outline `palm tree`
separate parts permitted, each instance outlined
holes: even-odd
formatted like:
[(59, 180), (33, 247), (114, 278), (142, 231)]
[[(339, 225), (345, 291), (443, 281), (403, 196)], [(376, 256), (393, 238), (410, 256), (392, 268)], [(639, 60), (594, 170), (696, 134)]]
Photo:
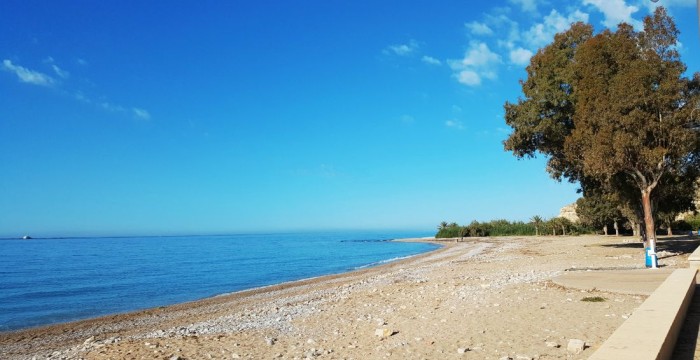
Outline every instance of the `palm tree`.
[(552, 235), (555, 236), (556, 236), (556, 231), (559, 224), (558, 220), (557, 219), (559, 218), (553, 218), (548, 220), (547, 219), (546, 225), (547, 227), (552, 229)]
[(559, 218), (558, 219), (558, 225), (561, 227), (563, 236), (566, 236), (567, 229), (571, 229), (570, 228), (572, 224), (571, 221), (566, 218), (561, 217)]
[(438, 229), (439, 230), (443, 230), (447, 228), (448, 224), (446, 221), (442, 221), (439, 226)]
[(539, 236), (539, 226), (542, 224), (543, 220), (541, 216), (536, 215), (531, 218), (531, 223), (533, 223), (535, 227), (536, 231), (536, 236)]

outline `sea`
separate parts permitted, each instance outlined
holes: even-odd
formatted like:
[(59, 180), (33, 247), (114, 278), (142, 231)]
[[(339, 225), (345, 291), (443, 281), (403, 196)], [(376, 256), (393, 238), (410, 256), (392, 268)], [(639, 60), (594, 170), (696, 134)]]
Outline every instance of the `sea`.
[(432, 244), (389, 241), (394, 239), (433, 236), (431, 232), (409, 231), (337, 231), (325, 232), (219, 235), (211, 236), (92, 237), (0, 240), (0, 331), (9, 331), (181, 303), (233, 292), (330, 274), (342, 273), (402, 259), (433, 250), (438, 246)]

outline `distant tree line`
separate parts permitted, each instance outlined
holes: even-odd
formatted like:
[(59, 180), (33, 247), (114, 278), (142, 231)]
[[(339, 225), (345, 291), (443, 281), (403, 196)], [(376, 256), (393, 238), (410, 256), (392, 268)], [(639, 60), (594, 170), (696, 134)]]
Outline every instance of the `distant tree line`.
[(476, 237), (499, 236), (525, 236), (548, 235), (556, 236), (559, 235), (575, 235), (585, 233), (591, 233), (593, 230), (579, 223), (575, 223), (565, 218), (557, 217), (546, 220), (539, 216), (533, 216), (529, 222), (517, 221), (512, 222), (504, 219), (494, 220), (487, 222), (472, 221), (470, 224), (463, 226), (453, 222), (452, 223), (442, 222), (438, 227), (438, 231), (435, 236), (437, 238), (453, 238)]

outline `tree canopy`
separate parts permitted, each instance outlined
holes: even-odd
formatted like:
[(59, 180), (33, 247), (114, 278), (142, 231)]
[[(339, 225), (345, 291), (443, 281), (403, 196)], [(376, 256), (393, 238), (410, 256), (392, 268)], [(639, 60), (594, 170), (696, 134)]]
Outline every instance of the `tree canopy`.
[(527, 80), (521, 81), (523, 96), (515, 103), (505, 102), (505, 121), (514, 130), (504, 143), (505, 149), (520, 158), (533, 157), (538, 153), (548, 156), (547, 170), (554, 178), (580, 182), (584, 193), (591, 187), (602, 187), (606, 193), (617, 192), (644, 220), (647, 238), (653, 248), (655, 240), (654, 204), (664, 192), (661, 188), (679, 178), (695, 175), (700, 163), (699, 138), (696, 124), (691, 120), (692, 112), (698, 102), (700, 74), (691, 79), (683, 77), (687, 67), (681, 62), (677, 47), (678, 30), (664, 8), (659, 6), (652, 16), (645, 18), (643, 31), (635, 31), (629, 24), (621, 23), (615, 31), (606, 30), (594, 35), (591, 25), (576, 22), (566, 31), (556, 35), (553, 41), (533, 56), (527, 69)]

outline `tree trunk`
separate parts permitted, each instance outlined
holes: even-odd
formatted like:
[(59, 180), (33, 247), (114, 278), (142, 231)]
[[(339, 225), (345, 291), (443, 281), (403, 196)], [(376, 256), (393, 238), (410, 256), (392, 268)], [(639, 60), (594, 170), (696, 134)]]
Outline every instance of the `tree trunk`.
[(606, 224), (603, 228), (604, 234), (606, 236), (608, 236), (608, 227)]
[(655, 224), (653, 214), (653, 210), (650, 196), (651, 194), (652, 187), (648, 187), (642, 191), (642, 205), (644, 214), (644, 218), (646, 239), (645, 248), (650, 248), (652, 254), (656, 254), (656, 245)]
[(566, 236), (566, 230), (564, 225), (560, 226), (562, 227), (562, 236)]
[(539, 236), (538, 228), (536, 225), (536, 236)]
[(635, 222), (630, 220), (630, 222), (629, 220), (633, 232), (633, 236), (638, 237), (636, 236), (640, 236), (639, 225), (639, 224)]
[(670, 223), (667, 227), (667, 235), (672, 236), (673, 234), (671, 225)]
[[(556, 228), (557, 227), (553, 226), (553, 236), (556, 236)], [(699, 231), (700, 233), (700, 230)]]

